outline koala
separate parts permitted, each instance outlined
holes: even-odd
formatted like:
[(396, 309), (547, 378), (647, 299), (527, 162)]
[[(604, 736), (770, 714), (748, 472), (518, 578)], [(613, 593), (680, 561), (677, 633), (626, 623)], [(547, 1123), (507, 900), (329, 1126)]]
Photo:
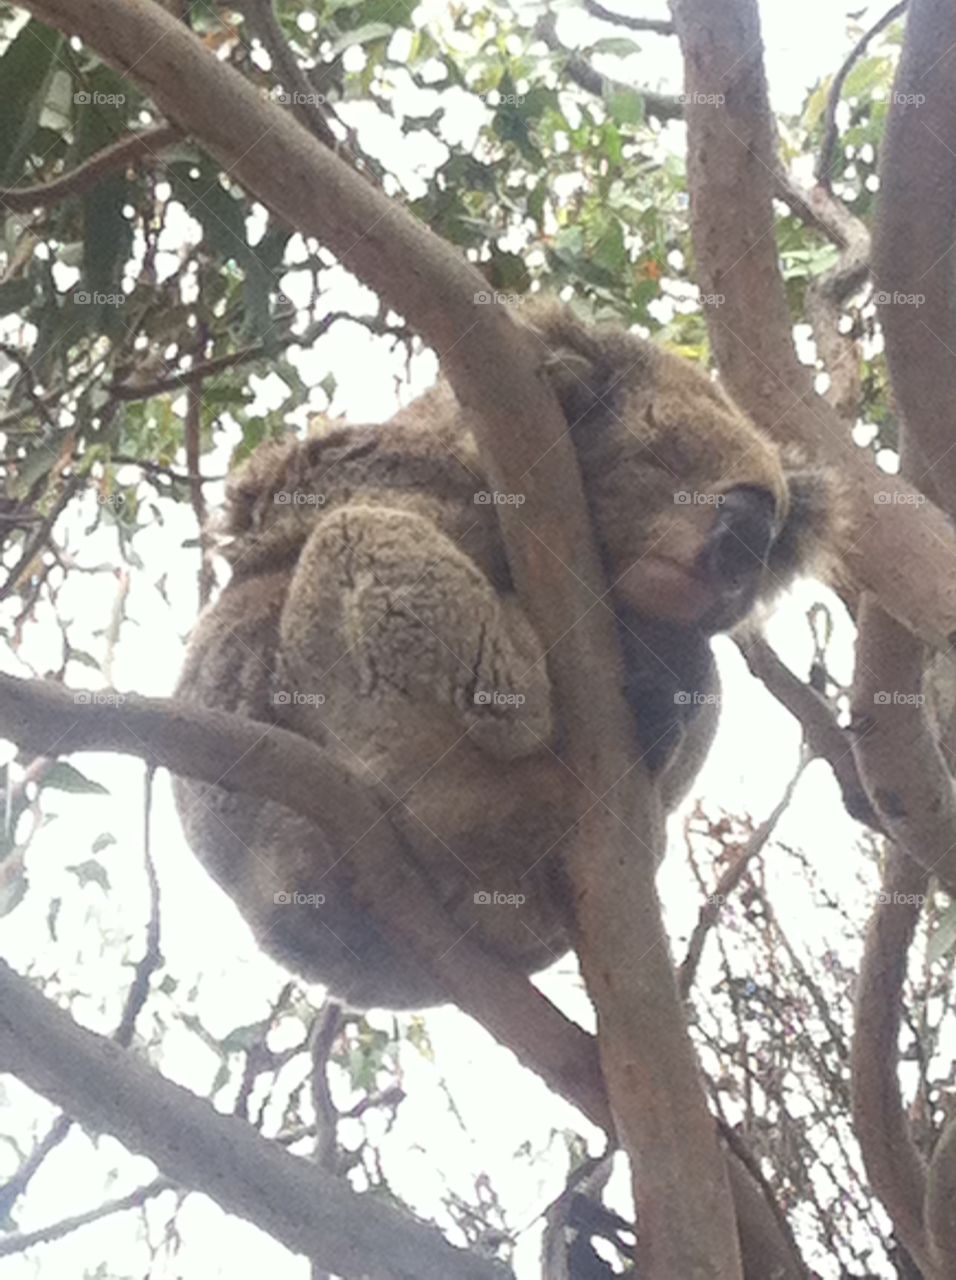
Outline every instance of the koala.
[[(521, 497), (491, 492), (469, 415), (442, 381), (382, 426), (333, 426), (313, 438), (264, 444), (229, 478), (224, 524), (231, 579), (192, 635), (176, 696), (295, 731), (311, 740), (383, 797), (402, 848), (458, 925), (487, 952), (529, 975), (569, 950), (573, 922), (562, 862), (580, 804), (578, 785), (561, 759), (564, 732), (549, 680), (546, 651), (516, 597), (499, 529), (497, 506)], [(523, 320), (540, 341), (540, 373), (551, 380), (567, 421), (608, 583), (599, 606), (614, 612), (623, 658), (623, 691), (633, 717), (633, 753), (657, 776), (665, 808), (673, 810), (692, 783), (715, 734), (718, 681), (709, 637), (739, 625), (799, 573), (816, 567), (831, 541), (833, 503), (827, 478), (786, 455), (747, 419), (703, 370), (620, 328), (590, 325), (562, 304), (528, 305)], [(320, 827), (274, 803), (179, 778), (175, 796), (190, 846), (243, 913), (263, 949), (305, 979), (321, 982), (353, 1008), (419, 1009), (447, 999), (440, 977), (388, 942), (349, 893), (338, 867), (362, 850), (331, 847)], [(322, 896), (320, 906), (297, 904), (301, 894)]]

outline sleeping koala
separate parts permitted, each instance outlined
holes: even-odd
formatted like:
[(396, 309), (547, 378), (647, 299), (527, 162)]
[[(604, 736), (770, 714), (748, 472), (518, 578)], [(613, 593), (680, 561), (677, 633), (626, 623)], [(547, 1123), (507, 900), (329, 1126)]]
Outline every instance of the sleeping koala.
[[(490, 493), (468, 417), (443, 381), (383, 426), (335, 428), (320, 437), (261, 446), (229, 480), (226, 520), (232, 579), (196, 627), (176, 696), (286, 727), (313, 740), (387, 799), (389, 821), (453, 919), (481, 945), (527, 974), (545, 967), (570, 947), (569, 897), (561, 866), (581, 795), (561, 757), (562, 735), (542, 645), (514, 595), (495, 506), (521, 496)], [(633, 714), (635, 752), (659, 778), (665, 807), (672, 809), (690, 786), (714, 736), (718, 684), (708, 637), (733, 627), (820, 556), (830, 541), (832, 503), (823, 477), (795, 469), (700, 369), (620, 329), (591, 327), (557, 303), (525, 308), (573, 438), (609, 588), (601, 604), (615, 614), (624, 660), (624, 691)], [(319, 827), (273, 803), (178, 779), (177, 802), (190, 845), (245, 915), (264, 949), (307, 979), (320, 981), (353, 1007), (415, 1008), (443, 1002), (442, 979), (387, 943), (335, 873), (342, 858), (361, 858), (361, 849), (331, 848)], [(296, 905), (295, 894), (323, 895), (322, 906)]]

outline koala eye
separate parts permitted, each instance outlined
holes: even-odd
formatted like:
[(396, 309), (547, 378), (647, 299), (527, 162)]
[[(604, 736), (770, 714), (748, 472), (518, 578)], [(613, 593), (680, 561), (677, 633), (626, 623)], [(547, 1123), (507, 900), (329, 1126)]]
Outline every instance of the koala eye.
[(733, 593), (755, 582), (767, 560), (768, 554), (777, 532), (776, 500), (770, 491), (758, 486), (743, 485), (734, 487), (725, 493), (704, 552), (706, 573), (712, 582), (723, 591)]

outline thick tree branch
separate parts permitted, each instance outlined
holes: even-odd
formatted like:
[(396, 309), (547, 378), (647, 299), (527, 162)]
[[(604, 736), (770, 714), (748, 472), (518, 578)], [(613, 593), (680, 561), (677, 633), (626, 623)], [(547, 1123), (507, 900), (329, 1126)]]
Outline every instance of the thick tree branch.
[[(524, 1060), (533, 1062), (551, 1088), (574, 1101), (593, 1122), (610, 1131), (611, 1123), (592, 1037), (565, 1018), (529, 983), (465, 937), (433, 899), (427, 884), (415, 880), (412, 863), (400, 853), (395, 833), (365, 785), (331, 761), (316, 745), (294, 733), (237, 716), (189, 708), (180, 703), (125, 694), (121, 705), (77, 701), (61, 686), (0, 675), (0, 733), (33, 754), (50, 755), (86, 750), (110, 750), (133, 755), (188, 777), (272, 799), (316, 822), (334, 843), (345, 849), (355, 845), (362, 855), (342, 861), (341, 872), (362, 875), (351, 889), (365, 900), (383, 933), (396, 938), (446, 984), (449, 996)], [(431, 901), (434, 911), (422, 910)]]
[(813, 388), (812, 371), (798, 361), (793, 341), (792, 323), (777, 260), (772, 199), (778, 183), (776, 149), (763, 66), (756, 0), (673, 0), (672, 7), (684, 51), (692, 225), (701, 291), (723, 296), (722, 306), (707, 309), (709, 331), (719, 367), (731, 393), (761, 426), (781, 440), (793, 441), (832, 465), (839, 476), (849, 527), (842, 550), (847, 567), (858, 583), (873, 590), (891, 613), (924, 638), (945, 649), (956, 642), (956, 533), (941, 511), (928, 504), (919, 508), (913, 489), (897, 478), (885, 476), (853, 442), (844, 422)]
[(956, 8), (946, 0), (912, 0), (903, 52), (897, 74), (880, 159), (881, 197), (873, 247), (873, 267), (894, 395), (905, 426), (911, 481), (952, 517), (956, 517), (956, 451), (953, 447), (952, 413), (956, 397), (956, 321), (952, 278), (956, 199)]
[(317, 1260), (328, 1269), (346, 1276), (361, 1275), (390, 1280), (503, 1280), (511, 1273), (504, 1267), (449, 1246), (436, 1229), (417, 1222), (388, 1205), (352, 1192), (346, 1184), (264, 1138), (243, 1121), (213, 1112), (207, 1102), (168, 1080), (113, 1043), (83, 1028), (5, 964), (0, 961), (0, 1070), (8, 1071), (94, 1129), (111, 1133), (132, 1151), (147, 1154), (181, 1184), (207, 1193), (227, 1210), (254, 1223), (292, 1250)]
[(930, 1280), (937, 1274), (927, 1267), (927, 1244), (922, 1222), (925, 1175), (923, 1165), (910, 1134), (899, 1085), (899, 1037), (906, 962), (926, 888), (926, 873), (905, 856), (889, 848), (881, 895), (869, 924), (856, 992), (855, 1031), (851, 1053), (851, 1078), (854, 1125), (869, 1179), (889, 1214), (902, 1242)]
[(852, 699), (852, 729), (856, 739), (855, 753), (861, 776), (886, 831), (927, 871), (938, 876), (951, 894), (956, 892), (956, 791), (924, 708), (922, 646), (867, 594), (864, 598), (858, 621), (857, 670)]
[(646, 1269), (650, 1280), (680, 1275), (686, 1280), (734, 1280), (741, 1272), (729, 1186), (687, 1030), (655, 892), (655, 853), (664, 841), (657, 797), (643, 771), (629, 760), (630, 728), (622, 698), (612, 618), (592, 605), (601, 592), (601, 577), (573, 453), (558, 404), (538, 373), (541, 357), (534, 335), (515, 327), (502, 307), (473, 305), (484, 281), (454, 251), (359, 177), (150, 0), (28, 0), (34, 14), (88, 41), (106, 60), (145, 87), (169, 118), (196, 136), (239, 182), (303, 233), (315, 235), (411, 323), (438, 352), (458, 399), (473, 414), (491, 482), (504, 492), (522, 492), (525, 506), (501, 513), (506, 546), (517, 591), (544, 643), (569, 737), (568, 764), (595, 795), (613, 798), (643, 834), (647, 849), (635, 852), (631, 832), (601, 803), (582, 814), (571, 860), (582, 967), (598, 1012), (602, 1062), (620, 1138), (630, 1154)]
[[(367, 868), (368, 907), (383, 934), (393, 930), (405, 948), (414, 947), (419, 958), (446, 981), (450, 996), (518, 1055), (518, 1059), (613, 1137), (613, 1126), (593, 1038), (559, 1014), (526, 980), (499, 965), (455, 929), (446, 933), (447, 917), (438, 909), (434, 921), (421, 908), (430, 895), (426, 885), (412, 887), (407, 917), (400, 899), (409, 892), (402, 877), (392, 885), (388, 865), (369, 863), (369, 843), (376, 842), (393, 866), (401, 856), (390, 829), (377, 820), (380, 812), (366, 790), (330, 761), (314, 744), (293, 734), (228, 714), (191, 710), (178, 703), (127, 695), (121, 706), (80, 701), (60, 686), (0, 675), (0, 732), (31, 752), (112, 750), (134, 755), (200, 780), (258, 794), (296, 810), (349, 843), (361, 839), (362, 858), (349, 861)], [(777, 1221), (776, 1211), (734, 1152), (728, 1151), (728, 1166), (738, 1217), (746, 1280), (764, 1280), (768, 1274), (795, 1280), (805, 1274), (791, 1242)], [(411, 927), (414, 914), (414, 933), (406, 938), (401, 929)], [(63, 1060), (63, 1071), (71, 1070), (69, 1059)]]

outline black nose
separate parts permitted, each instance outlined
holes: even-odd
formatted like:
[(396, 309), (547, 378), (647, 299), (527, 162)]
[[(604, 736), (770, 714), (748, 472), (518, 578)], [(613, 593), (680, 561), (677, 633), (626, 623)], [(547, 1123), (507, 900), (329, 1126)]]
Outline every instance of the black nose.
[(724, 494), (704, 552), (704, 571), (718, 591), (728, 596), (743, 593), (745, 588), (755, 588), (775, 535), (776, 504), (772, 494), (766, 490), (752, 486), (737, 486)]

